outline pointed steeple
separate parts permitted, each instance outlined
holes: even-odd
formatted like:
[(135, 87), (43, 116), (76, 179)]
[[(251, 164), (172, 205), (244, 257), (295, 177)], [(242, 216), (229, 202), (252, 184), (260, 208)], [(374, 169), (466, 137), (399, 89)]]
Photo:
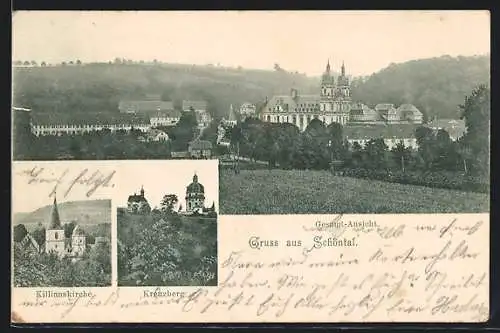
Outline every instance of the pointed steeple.
[(196, 183), (198, 182), (198, 177), (196, 173), (195, 173), (193, 177), (193, 182)]
[(54, 196), (53, 206), (52, 208), (50, 220), (48, 229), (62, 229), (62, 224), (61, 226), (60, 218), (58, 210), (56, 196)]
[(341, 71), (341, 75), (344, 76), (345, 76), (345, 65), (343, 60), (342, 62)]
[(143, 198), (144, 196), (144, 194), (145, 192), (142, 184), (141, 187), (140, 193)]
[(237, 120), (236, 117), (233, 107), (233, 104), (231, 104), (230, 107), (228, 119), (228, 121), (231, 121), (232, 122)]
[(326, 73), (330, 74), (328, 73), (330, 73), (330, 68), (329, 57), (328, 59), (326, 69)]

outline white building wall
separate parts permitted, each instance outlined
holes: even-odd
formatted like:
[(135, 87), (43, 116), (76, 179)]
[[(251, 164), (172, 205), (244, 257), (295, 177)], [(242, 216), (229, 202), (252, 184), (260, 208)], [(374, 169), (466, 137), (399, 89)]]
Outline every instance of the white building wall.
[(45, 253), (49, 253), (53, 251), (59, 255), (59, 256), (63, 256), (65, 253), (65, 241), (64, 230), (62, 229), (49, 229), (47, 230), (46, 231), (46, 236)]

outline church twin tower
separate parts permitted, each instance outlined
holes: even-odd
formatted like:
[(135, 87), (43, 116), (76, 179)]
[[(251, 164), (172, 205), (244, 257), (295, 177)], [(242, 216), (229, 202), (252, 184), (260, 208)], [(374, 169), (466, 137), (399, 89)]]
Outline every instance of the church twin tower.
[(321, 83), (320, 102), (319, 100), (320, 112), (332, 114), (333, 118), (332, 120), (343, 125), (349, 121), (349, 115), (351, 102), (349, 78), (345, 75), (345, 66), (343, 62), (341, 68), (341, 74), (337, 77), (337, 83), (331, 71), (329, 59), (324, 73), (322, 76)]

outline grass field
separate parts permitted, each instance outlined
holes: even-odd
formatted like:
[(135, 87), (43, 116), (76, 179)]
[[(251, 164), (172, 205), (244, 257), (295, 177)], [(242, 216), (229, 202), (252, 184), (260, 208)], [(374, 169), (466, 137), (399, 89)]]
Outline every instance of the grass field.
[(472, 213), (489, 212), (489, 195), (485, 194), (383, 182), (379, 181), (333, 176), (327, 171), (275, 170), (243, 170), (237, 175), (227, 170), (221, 170), (219, 183), (220, 209), (220, 214), (283, 214), (334, 213)]

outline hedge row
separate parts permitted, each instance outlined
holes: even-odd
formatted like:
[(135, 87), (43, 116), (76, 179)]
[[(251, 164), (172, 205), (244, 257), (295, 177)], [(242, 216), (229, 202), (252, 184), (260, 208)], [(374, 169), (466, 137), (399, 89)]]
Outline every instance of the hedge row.
[(396, 183), (416, 185), (426, 186), (436, 188), (442, 188), (474, 192), (489, 193), (489, 185), (481, 181), (479, 178), (458, 172), (442, 171), (425, 172), (423, 171), (396, 171), (390, 170), (362, 169), (358, 168), (356, 169), (345, 169), (341, 170), (341, 174), (345, 176), (378, 180)]

